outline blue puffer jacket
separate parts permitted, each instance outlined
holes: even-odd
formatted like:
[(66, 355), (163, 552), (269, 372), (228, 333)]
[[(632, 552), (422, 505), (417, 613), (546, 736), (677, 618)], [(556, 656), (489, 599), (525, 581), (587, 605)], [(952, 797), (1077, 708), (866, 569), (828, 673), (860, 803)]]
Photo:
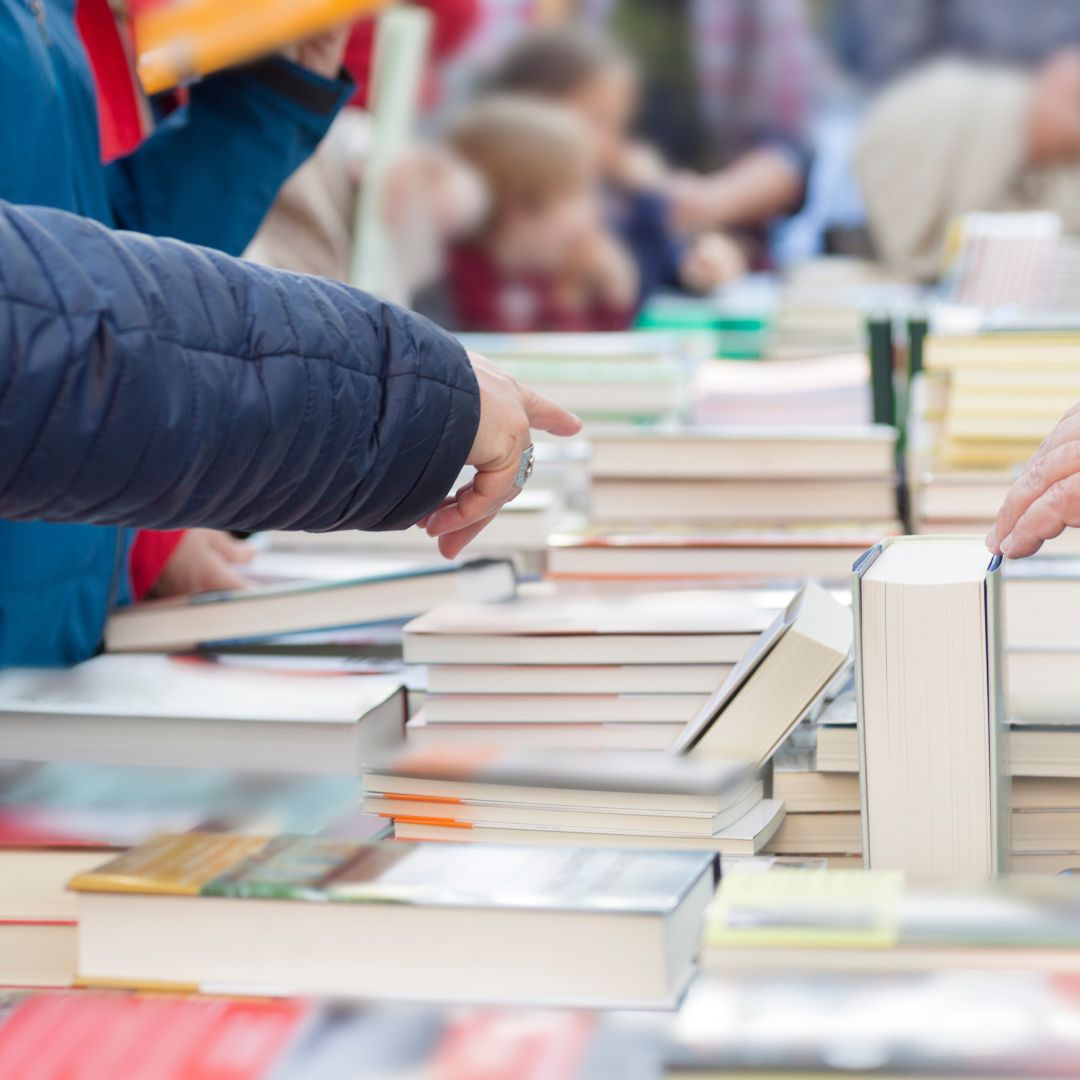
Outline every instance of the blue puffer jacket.
[[(312, 151), (352, 88), (344, 81), (328, 81), (280, 60), (209, 79), (193, 88), (189, 105), (169, 118), (134, 154), (104, 169), (100, 164), (94, 92), (89, 68), (74, 25), (75, 0), (0, 0), (0, 199), (72, 210), (107, 224), (181, 238), (237, 254), (247, 245), (282, 182)], [(95, 652), (109, 607), (126, 599), (126, 536), (121, 530), (0, 521), (0, 663), (69, 664)], [(0, 272), (8, 280), (15, 269), (4, 260)], [(41, 273), (31, 263), (20, 272)]]
[(0, 202), (0, 372), (0, 516), (170, 528), (199, 525), (238, 529), (390, 529), (407, 527), (435, 507), (456, 480), (475, 438), (480, 412), (478, 387), (463, 347), (428, 321), (333, 281), (273, 271), (201, 248), (102, 227), (78, 216), (39, 208), (19, 208)]

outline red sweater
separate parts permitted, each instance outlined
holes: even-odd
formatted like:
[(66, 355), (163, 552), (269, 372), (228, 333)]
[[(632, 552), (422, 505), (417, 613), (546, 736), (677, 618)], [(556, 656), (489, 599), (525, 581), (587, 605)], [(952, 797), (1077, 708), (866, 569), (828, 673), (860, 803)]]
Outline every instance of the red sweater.
[(450, 254), (448, 276), (449, 293), (455, 319), (455, 329), (474, 332), (553, 332), (616, 331), (628, 329), (633, 317), (632, 308), (614, 308), (600, 305), (584, 310), (571, 310), (560, 304), (552, 281), (540, 275), (503, 276), (483, 249), (473, 244), (460, 244)]

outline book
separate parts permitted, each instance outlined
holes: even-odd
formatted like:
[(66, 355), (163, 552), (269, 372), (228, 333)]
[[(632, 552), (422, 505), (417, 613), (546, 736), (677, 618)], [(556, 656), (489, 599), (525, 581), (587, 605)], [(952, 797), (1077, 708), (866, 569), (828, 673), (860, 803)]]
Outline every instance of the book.
[(748, 783), (730, 804), (717, 813), (637, 813), (623, 809), (591, 809), (569, 806), (475, 800), (438, 801), (394, 795), (366, 795), (363, 806), (367, 812), (399, 822), (453, 826), (462, 824), (481, 825), (492, 823), (506, 827), (510, 824), (522, 826), (617, 834), (640, 832), (659, 837), (665, 835), (710, 837), (732, 826), (758, 805), (763, 795), (762, 783)]
[(711, 835), (659, 833), (653, 828), (636, 832), (627, 830), (590, 831), (490, 822), (479, 824), (457, 820), (451, 822), (429, 819), (395, 818), (395, 836), (400, 840), (425, 841), (452, 841), (482, 845), (511, 843), (526, 846), (571, 845), (582, 848), (621, 848), (675, 851), (689, 850), (714, 852), (723, 855), (755, 855), (767, 845), (778, 829), (784, 817), (784, 805), (777, 800), (759, 799), (752, 808), (734, 823)]
[(771, 756), (849, 660), (853, 637), (852, 612), (824, 589), (811, 583), (803, 588), (735, 668), (725, 683), (687, 726), (672, 751), (762, 764)]
[(285, 1080), (297, 1076), (276, 1071), (291, 1047), (304, 1041), (303, 1032), (318, 1027), (315, 1011), (310, 1004), (297, 1001), (209, 1001), (164, 997), (72, 992), (28, 995), (15, 1000), (0, 1021), (0, 1074), (56, 1080), (65, 1075), (78, 1075), (86, 1080), (113, 1080), (120, 1077), (175, 1080), (260, 1080), (272, 1071)]
[(593, 521), (647, 523), (676, 521), (717, 526), (743, 524), (786, 525), (799, 522), (828, 523), (852, 521), (889, 521), (897, 516), (896, 490), (890, 479), (732, 479), (728, 480), (684, 479), (674, 480), (601, 478), (593, 482), (590, 495), (590, 513)]
[(758, 427), (682, 428), (629, 431), (595, 429), (589, 433), (592, 448), (591, 471), (594, 478), (651, 479), (765, 480), (884, 477), (891, 479), (895, 473), (896, 429), (880, 426), (785, 428)]
[(470, 694), (593, 695), (667, 693), (674, 694), (711, 694), (730, 673), (734, 664), (642, 664), (579, 666), (545, 666), (482, 664), (471, 665), (437, 664), (429, 666), (427, 687), (430, 694)]
[(918, 877), (991, 876), (1007, 865), (1009, 823), (1002, 658), (999, 619), (1000, 558), (990, 556), (981, 537), (921, 537), (890, 540), (869, 551), (855, 567), (853, 601), (856, 620), (858, 732), (862, 770), (864, 850), (869, 868), (904, 870)]
[(584, 721), (511, 723), (483, 722), (434, 723), (427, 718), (426, 707), (420, 707), (406, 723), (406, 740), (411, 747), (424, 748), (471, 746), (493, 749), (550, 749), (626, 751), (643, 750), (664, 751), (675, 743), (684, 729), (686, 723), (655, 721), (614, 722)]
[[(1080, 718), (1080, 648), (1075, 646), (1059, 648), (1029, 647), (1009, 648), (1005, 657), (1008, 692), (1008, 706), (1010, 715), (1030, 721), (1072, 721)], [(1006, 598), (1008, 603), (1009, 592), (1006, 586)]]
[(611, 1003), (645, 1006), (672, 1002), (681, 994), (693, 970), (703, 912), (714, 890), (718, 871), (714, 857), (694, 853), (515, 849), (462, 845), (363, 845), (301, 837), (225, 837), (190, 834), (160, 837), (70, 882), (79, 897), (79, 976), (88, 984), (226, 986), (338, 996), (574, 1004)]
[(894, 520), (862, 524), (800, 524), (782, 528), (774, 525), (744, 526), (717, 531), (690, 525), (661, 529), (606, 528), (598, 526), (556, 532), (549, 537), (548, 576), (549, 580), (744, 579), (754, 581), (811, 579), (846, 582), (854, 561), (867, 547), (901, 531), (899, 523)]
[[(1044, 724), (1016, 722), (1015, 717), (1007, 741), (1010, 774), (1014, 777), (1049, 778), (1080, 778), (1080, 727), (1064, 725), (1060, 723)], [(859, 769), (859, 750), (857, 729), (853, 725), (820, 727), (817, 736), (817, 759), (819, 767), (831, 772), (857, 773)]]
[(362, 757), (402, 742), (405, 716), (404, 690), (399, 679), (379, 676), (314, 678), (298, 674), (243, 670), (232, 667), (153, 656), (101, 656), (67, 670), (9, 669), (0, 673), (0, 738), (8, 758), (30, 761), (64, 760), (115, 764), (236, 769), (240, 771), (355, 774)]
[(582, 753), (492, 751), (487, 749), (424, 751), (407, 749), (364, 764), (364, 793), (437, 802), (474, 801), (600, 809), (650, 813), (721, 814), (753, 779), (746, 764), (656, 754)]
[(1080, 646), (1080, 631), (1069, 615), (1075, 603), (1080, 600), (1080, 558), (1048, 557), (1022, 560), (1009, 560), (1004, 567), (1004, 589), (1007, 600), (1005, 612), (1005, 635), (1010, 649), (1023, 648), (1066, 649)]
[(676, 359), (631, 360), (615, 364), (608, 360), (591, 362), (553, 358), (541, 360), (521, 360), (501, 358), (498, 365), (504, 372), (584, 419), (599, 424), (619, 422), (651, 425), (677, 422), (685, 411), (687, 378), (684, 368)]
[(405, 628), (404, 655), (407, 662), (425, 664), (492, 664), (582, 666), (634, 664), (730, 664), (738, 661), (772, 620), (776, 610), (791, 599), (792, 591), (710, 590), (627, 591), (623, 592), (571, 591), (543, 585), (524, 589), (515, 601), (494, 605), (453, 605), (437, 609), (409, 623)]
[(855, 812), (860, 810), (860, 794), (857, 776), (847, 773), (836, 773), (819, 770), (799, 770), (775, 768), (772, 777), (772, 795), (783, 801), (789, 815), (814, 813)]
[(842, 854), (862, 855), (861, 815), (859, 811), (802, 813), (792, 812), (788, 807), (784, 820), (777, 832), (769, 842), (766, 849), (771, 852), (784, 855), (809, 855)]
[(711, 336), (693, 332), (644, 333), (632, 331), (605, 332), (471, 333), (459, 335), (459, 340), (468, 351), (479, 353), (498, 363), (509, 360), (526, 361), (552, 360), (561, 363), (594, 363), (608, 360), (617, 367), (628, 361), (663, 361), (678, 357), (693, 361), (707, 356), (711, 350)]
[(145, 93), (153, 95), (226, 67), (241, 64), (321, 32), (351, 22), (384, 6), (386, 0), (308, 0), (300, 4), (286, 0), (231, 0), (227, 5), (207, 0), (168, 0), (140, 8), (134, 21), (138, 74)]
[(710, 695), (671, 693), (641, 693), (616, 695), (520, 694), (437, 694), (429, 690), (424, 703), (424, 714), (428, 724), (489, 724), (494, 725), (576, 723), (651, 723), (684, 724), (698, 714)]
[(994, 971), (1075, 971), (1080, 962), (1080, 927), (1075, 917), (1076, 879), (1037, 880), (1009, 877), (985, 883), (906, 884), (901, 873), (853, 870), (831, 873), (793, 868), (783, 873), (727, 873), (706, 916), (703, 967), (728, 972), (743, 970), (889, 973), (978, 970), (988, 979)]
[(8, 1076), (53, 1080), (76, 1075), (82, 1080), (338, 1080), (359, 1077), (437, 1076), (444, 1080), (510, 1077), (567, 1080), (585, 1075), (618, 1075), (621, 1080), (653, 1080), (661, 1074), (664, 1033), (662, 1027), (639, 1015), (631, 1019), (591, 1011), (472, 1006), (451, 1008), (413, 1003), (370, 1002), (365, 1005), (247, 998), (235, 999), (83, 992), (21, 995), (6, 1002), (0, 1018), (0, 1066)]
[(326, 553), (317, 557), (266, 553), (244, 570), (254, 583), (251, 588), (140, 602), (114, 612), (105, 626), (105, 648), (111, 652), (150, 651), (182, 651), (205, 643), (264, 638), (310, 630), (327, 629), (406, 618), (443, 604), (468, 599), (483, 603), (506, 599), (514, 594), (515, 577), (512, 565), (505, 561), (482, 561), (462, 565), (367, 559)]

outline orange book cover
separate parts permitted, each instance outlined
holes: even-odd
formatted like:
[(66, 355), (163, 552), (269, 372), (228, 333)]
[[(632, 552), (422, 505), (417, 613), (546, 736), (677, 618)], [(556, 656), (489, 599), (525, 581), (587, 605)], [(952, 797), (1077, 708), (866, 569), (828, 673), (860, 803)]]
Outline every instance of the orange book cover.
[(138, 74), (145, 92), (152, 95), (232, 65), (249, 61), (307, 37), (368, 15), (387, 5), (388, 0), (164, 0), (140, 13), (134, 23)]

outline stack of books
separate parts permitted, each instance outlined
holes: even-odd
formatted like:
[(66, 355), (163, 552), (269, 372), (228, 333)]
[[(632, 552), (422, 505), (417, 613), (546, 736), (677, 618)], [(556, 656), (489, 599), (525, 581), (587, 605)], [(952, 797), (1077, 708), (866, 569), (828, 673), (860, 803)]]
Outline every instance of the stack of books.
[(696, 363), (711, 353), (711, 339), (698, 333), (623, 333), (470, 334), (461, 336), (463, 346), (496, 362), (504, 371), (588, 421), (650, 424), (681, 419), (687, 411), (689, 381)]
[(70, 877), (101, 864), (105, 859), (166, 829), (200, 829), (228, 833), (273, 828), (340, 833), (355, 837), (380, 838), (389, 831), (379, 819), (359, 815), (360, 781), (350, 778), (243, 774), (217, 769), (138, 768), (63, 763), (0, 763), (0, 985), (63, 987), (71, 985), (76, 975), (77, 915), (74, 895), (65, 888)]
[(773, 760), (772, 795), (785, 803), (785, 822), (766, 848), (769, 853), (823, 859), (830, 868), (862, 866), (862, 841), (857, 746), (854, 753), (854, 768), (846, 751), (838, 769), (828, 757), (827, 733), (836, 730), (855, 731), (856, 709), (853, 685), (848, 681), (815, 715), (804, 720), (794, 731)]
[[(431, 758), (422, 748), (368, 773), (365, 789), (380, 796), (365, 803), (366, 810), (393, 818), (398, 837), (532, 843), (695, 847), (735, 854), (755, 854), (779, 827), (783, 803), (762, 798), (761, 785), (754, 784), (721, 804), (683, 806), (679, 813), (673, 800), (666, 812), (657, 810), (657, 790), (649, 787), (650, 762), (663, 783), (680, 756), (742, 762), (755, 771), (767, 762), (847, 662), (852, 640), (851, 612), (820, 587), (809, 585), (781, 612), (696, 715), (666, 735), (668, 755), (640, 755), (645, 784), (633, 790), (648, 797), (644, 804), (626, 799), (625, 779), (618, 775), (616, 793), (597, 799), (597, 780), (585, 785), (575, 779), (560, 783), (524, 778), (514, 758), (516, 773), (485, 772), (495, 739), (476, 737), (478, 757), (461, 759), (472, 763), (463, 776), (459, 759), (445, 750)], [(693, 636), (683, 636), (682, 649), (695, 647)], [(552, 772), (548, 758), (541, 760), (549, 776)], [(539, 794), (527, 795), (529, 787), (540, 789)]]
[[(1076, 375), (1074, 360), (1080, 337), (1076, 331), (1005, 332), (996, 331), (967, 334), (930, 334), (924, 344), (924, 369), (912, 391), (909, 423), (915, 513), (921, 531), (950, 532), (981, 532), (988, 529), (1016, 472), (1080, 395), (1080, 378)], [(1067, 542), (1054, 547), (1065, 551)]]
[(688, 851), (615, 851), (552, 847), (545, 850), (446, 844), (358, 844), (346, 841), (282, 835), (273, 838), (190, 833), (161, 836), (73, 879), (79, 918), (78, 971), (83, 985), (305, 995), (653, 1007), (677, 1001), (694, 972), (704, 912), (719, 878), (716, 856)]
[(428, 691), (422, 710), (410, 719), (406, 733), (411, 746), (466, 743), (518, 748), (663, 749), (671, 745), (793, 595), (792, 591), (613, 591), (540, 585), (524, 586), (517, 600), (499, 605), (462, 605), (439, 608), (405, 626), (404, 655), (407, 662), (428, 665)]
[(731, 428), (711, 430), (607, 431), (592, 433), (590, 526), (552, 536), (548, 573), (558, 578), (699, 578), (846, 579), (855, 558), (870, 544), (899, 530), (896, 484), (895, 430), (880, 425), (827, 428)]

